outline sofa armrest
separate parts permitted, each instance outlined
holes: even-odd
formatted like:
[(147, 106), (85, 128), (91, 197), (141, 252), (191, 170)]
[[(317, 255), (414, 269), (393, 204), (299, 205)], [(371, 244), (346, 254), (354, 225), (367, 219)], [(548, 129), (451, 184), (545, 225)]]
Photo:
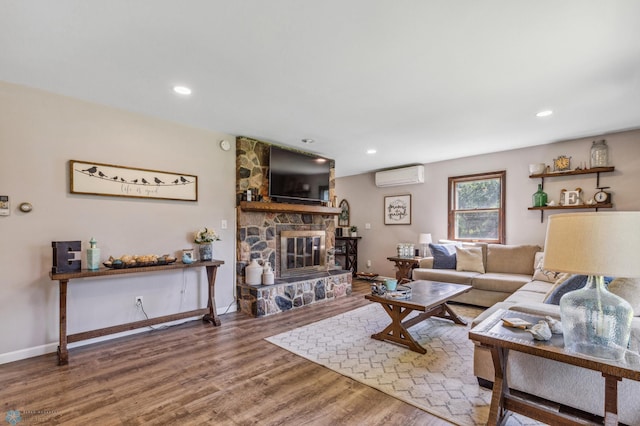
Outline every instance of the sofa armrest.
[(433, 264), (434, 258), (432, 257), (425, 257), (427, 258), (422, 258), (419, 262), (419, 268), (433, 269)]

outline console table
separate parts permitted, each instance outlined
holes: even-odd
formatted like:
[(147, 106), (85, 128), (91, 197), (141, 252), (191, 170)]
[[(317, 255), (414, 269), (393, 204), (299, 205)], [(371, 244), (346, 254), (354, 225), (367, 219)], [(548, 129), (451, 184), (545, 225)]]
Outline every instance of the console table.
[[(203, 321), (211, 322), (215, 326), (219, 326), (221, 323), (216, 311), (214, 298), (215, 292), (215, 280), (218, 267), (225, 262), (214, 260), (210, 261), (195, 262), (191, 264), (186, 264), (179, 262), (167, 265), (116, 269), (106, 269), (102, 268), (96, 271), (82, 270), (77, 272), (57, 273), (49, 272), (50, 279), (59, 281), (59, 306), (59, 332), (58, 365), (68, 364), (68, 353), (67, 344), (80, 341), (166, 322), (182, 319), (199, 315), (203, 315)], [(204, 308), (137, 321), (105, 328), (67, 335), (67, 283), (73, 279), (123, 275), (139, 273), (158, 272), (180, 269), (205, 267), (208, 280), (208, 307)]]
[(536, 420), (549, 424), (577, 425), (596, 424), (586, 419), (553, 410), (535, 402), (524, 396), (516, 396), (510, 392), (507, 374), (507, 364), (509, 351), (516, 351), (600, 372), (604, 378), (604, 425), (618, 425), (618, 398), (617, 385), (620, 380), (625, 379), (640, 381), (640, 365), (596, 358), (564, 350), (562, 335), (554, 335), (550, 341), (546, 342), (535, 341), (529, 332), (503, 326), (501, 319), (506, 316), (521, 318), (535, 324), (541, 318), (518, 312), (498, 310), (470, 331), (469, 338), (490, 349), (495, 371), (495, 375), (488, 425), (504, 424), (511, 412), (517, 412)]

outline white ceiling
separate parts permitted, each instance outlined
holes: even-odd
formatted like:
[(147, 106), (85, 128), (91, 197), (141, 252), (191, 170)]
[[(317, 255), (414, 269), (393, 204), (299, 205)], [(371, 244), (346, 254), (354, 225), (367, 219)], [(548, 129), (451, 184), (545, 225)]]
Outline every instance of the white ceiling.
[[(54, 1), (0, 0), (0, 79), (211, 130), (297, 147), (336, 159), (338, 177), (407, 164), (431, 162), (640, 127), (640, 1), (634, 0), (483, 0), (225, 0), (60, 0)], [(187, 98), (174, 95), (170, 89), (177, 83), (191, 87), (194, 93)], [(554, 109), (554, 115), (540, 120), (534, 114), (543, 109)], [(302, 144), (302, 138), (314, 138), (315, 144)], [(369, 148), (377, 149), (375, 156), (364, 153)]]

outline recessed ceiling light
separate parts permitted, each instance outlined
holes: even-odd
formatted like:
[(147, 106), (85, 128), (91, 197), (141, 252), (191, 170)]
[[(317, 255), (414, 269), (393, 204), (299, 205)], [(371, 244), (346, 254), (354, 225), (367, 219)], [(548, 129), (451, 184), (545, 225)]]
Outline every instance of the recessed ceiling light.
[(551, 110), (543, 110), (545, 111), (541, 111), (536, 114), (537, 117), (545, 117), (549, 116), (553, 114), (553, 111)]
[(373, 154), (377, 153), (377, 150), (375, 149), (369, 149), (365, 152), (368, 154)]
[(301, 141), (306, 144), (311, 144), (315, 142), (314, 139), (306, 138), (304, 139), (301, 140)]
[(183, 95), (189, 95), (192, 93), (191, 89), (185, 86), (174, 86), (173, 88), (174, 92)]

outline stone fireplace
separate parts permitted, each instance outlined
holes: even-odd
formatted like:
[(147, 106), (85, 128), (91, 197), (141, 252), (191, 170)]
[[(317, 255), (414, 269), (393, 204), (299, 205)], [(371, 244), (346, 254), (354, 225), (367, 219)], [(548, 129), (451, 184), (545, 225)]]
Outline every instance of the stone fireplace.
[[(268, 197), (268, 144), (248, 138), (237, 137), (237, 243), (236, 266), (238, 309), (247, 314), (258, 317), (276, 313), (351, 294), (351, 272), (328, 267), (334, 264), (332, 249), (335, 245), (335, 218), (341, 209), (326, 206), (271, 203)], [(275, 285), (245, 285), (245, 268), (254, 258), (261, 264), (269, 261), (275, 272)], [(247, 189), (252, 189), (252, 194), (261, 201), (242, 201)], [(330, 200), (334, 197), (334, 181), (332, 177), (329, 188)]]

